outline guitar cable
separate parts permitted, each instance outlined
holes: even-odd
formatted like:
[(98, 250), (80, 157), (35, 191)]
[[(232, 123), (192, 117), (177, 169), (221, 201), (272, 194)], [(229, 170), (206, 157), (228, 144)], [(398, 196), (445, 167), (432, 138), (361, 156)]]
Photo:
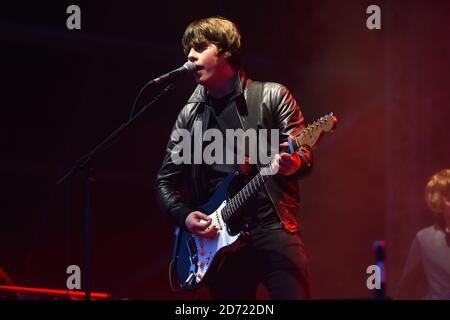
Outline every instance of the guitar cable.
[(180, 284), (179, 283), (179, 288), (175, 288), (175, 287), (172, 280), (173, 267), (174, 263), (174, 256), (169, 263), (168, 278), (170, 287), (173, 292), (179, 292), (183, 290), (184, 288), (185, 287)]

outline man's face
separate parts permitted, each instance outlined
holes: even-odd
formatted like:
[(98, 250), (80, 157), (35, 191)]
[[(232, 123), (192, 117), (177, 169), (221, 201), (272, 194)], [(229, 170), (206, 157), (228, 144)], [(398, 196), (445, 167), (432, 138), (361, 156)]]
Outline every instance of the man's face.
[(219, 51), (216, 45), (211, 43), (206, 43), (192, 47), (188, 55), (188, 60), (194, 62), (198, 66), (198, 70), (193, 73), (198, 83), (208, 88), (216, 88), (223, 84), (224, 80), (228, 79), (233, 73), (231, 66), (227, 62), (224, 54), (219, 55)]

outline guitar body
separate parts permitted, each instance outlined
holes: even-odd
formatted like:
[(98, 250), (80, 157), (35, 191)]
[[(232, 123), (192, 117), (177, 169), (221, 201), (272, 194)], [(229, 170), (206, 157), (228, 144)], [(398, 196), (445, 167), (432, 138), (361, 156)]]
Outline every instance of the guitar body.
[(240, 245), (245, 233), (233, 233), (230, 227), (224, 220), (221, 214), (230, 197), (229, 189), (232, 183), (238, 174), (237, 170), (229, 173), (219, 186), (208, 202), (201, 206), (198, 210), (209, 215), (212, 219), (211, 225), (215, 225), (219, 231), (218, 236), (213, 239), (205, 238), (199, 236), (191, 233), (181, 228), (177, 228), (177, 236), (174, 257), (175, 269), (179, 280), (184, 288), (189, 289), (195, 289), (206, 282), (209, 275), (218, 269), (226, 253), (236, 250)]

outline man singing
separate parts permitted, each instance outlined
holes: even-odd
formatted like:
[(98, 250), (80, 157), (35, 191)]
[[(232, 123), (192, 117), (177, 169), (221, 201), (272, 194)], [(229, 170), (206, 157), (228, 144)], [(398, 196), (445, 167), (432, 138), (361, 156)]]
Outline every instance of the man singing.
[[(282, 152), (275, 156), (279, 172), (266, 182), (263, 187), (249, 199), (239, 217), (239, 224), (250, 235), (238, 250), (229, 254), (218, 270), (208, 281), (209, 290), (213, 299), (255, 299), (258, 284), (263, 283), (272, 299), (310, 299), (307, 269), (307, 260), (303, 243), (299, 235), (299, 224), (296, 217), (300, 207), (299, 179), (311, 169), (311, 154), (308, 148), (302, 147), (293, 154)], [(194, 123), (200, 122), (205, 129), (217, 129), (224, 133), (228, 129), (278, 129), (280, 137), (298, 136), (304, 128), (304, 118), (297, 103), (285, 86), (276, 83), (252, 81), (240, 67), (241, 36), (236, 24), (222, 17), (213, 17), (192, 22), (186, 29), (182, 39), (182, 45), (189, 61), (193, 62), (197, 68), (194, 75), (198, 85), (179, 114), (172, 131), (182, 129), (193, 132)], [(224, 163), (203, 164), (187, 163), (175, 164), (171, 156), (173, 149), (178, 142), (171, 134), (163, 162), (156, 179), (155, 186), (157, 197), (162, 207), (181, 228), (203, 237), (214, 238), (218, 232), (217, 228), (211, 225), (211, 217), (194, 209), (206, 202), (226, 175), (233, 170), (242, 169), (243, 165)], [(251, 172), (255, 173), (261, 167), (257, 165), (251, 165)], [(283, 148), (288, 143), (278, 140)]]

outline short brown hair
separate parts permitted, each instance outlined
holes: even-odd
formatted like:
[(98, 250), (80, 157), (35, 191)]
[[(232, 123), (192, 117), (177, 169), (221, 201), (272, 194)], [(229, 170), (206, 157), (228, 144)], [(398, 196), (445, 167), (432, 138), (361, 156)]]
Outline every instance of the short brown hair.
[(446, 201), (450, 201), (450, 169), (443, 169), (432, 176), (429, 180), (425, 188), (425, 199), (428, 206), (436, 215), (439, 224), (443, 223), (443, 213), (447, 204), (446, 205)]
[(193, 46), (209, 43), (215, 44), (218, 48), (220, 54), (225, 53), (229, 53), (227, 60), (236, 71), (240, 68), (241, 56), (241, 35), (239, 30), (235, 23), (223, 17), (211, 17), (195, 21), (189, 24), (184, 33), (182, 40), (182, 44), (184, 52), (187, 56)]

